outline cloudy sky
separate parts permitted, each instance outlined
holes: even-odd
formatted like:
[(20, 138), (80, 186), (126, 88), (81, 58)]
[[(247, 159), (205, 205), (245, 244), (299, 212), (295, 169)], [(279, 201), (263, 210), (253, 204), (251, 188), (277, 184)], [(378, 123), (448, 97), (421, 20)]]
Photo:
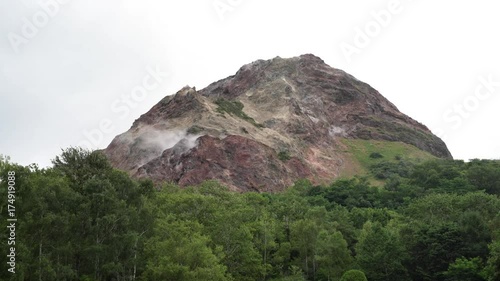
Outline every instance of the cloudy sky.
[(199, 90), (212, 82), (233, 74), (244, 64), (260, 59), (295, 56), (312, 52), (333, 67), (342, 69), (373, 86), (405, 113), (426, 125), (445, 140), (456, 159), (487, 158), (500, 158), (500, 110), (500, 38), (498, 33), (500, 4), (495, 1), (368, 0), (364, 1), (332, 0), (319, 1), (263, 0), (194, 0), (188, 1), (140, 0), (2, 0), (0, 6), (0, 153), (11, 156), (13, 161), (23, 164), (37, 163), (45, 167), (62, 148), (80, 145), (105, 148), (115, 135), (127, 130), (135, 120), (165, 96), (174, 93), (185, 85), (196, 86)]

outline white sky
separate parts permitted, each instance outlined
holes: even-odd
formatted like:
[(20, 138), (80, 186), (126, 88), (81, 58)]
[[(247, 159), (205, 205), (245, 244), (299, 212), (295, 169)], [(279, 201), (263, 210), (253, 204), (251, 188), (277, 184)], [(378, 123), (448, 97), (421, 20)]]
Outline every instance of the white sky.
[[(105, 148), (114, 136), (127, 130), (135, 120), (165, 96), (174, 93), (185, 85), (195, 86), (200, 89), (215, 81), (233, 74), (244, 64), (260, 59), (269, 59), (276, 56), (291, 57), (312, 52), (333, 67), (342, 69), (371, 85), (392, 102), (404, 113), (423, 123), (443, 137), (454, 157), (458, 159), (485, 158), (500, 158), (500, 132), (497, 124), (500, 119), (500, 8), (498, 1), (404, 0), (337, 1), (233, 0), (164, 1), (160, 0), (66, 0), (64, 4), (54, 4), (56, 0), (1, 0), (0, 8), (0, 154), (9, 155), (16, 162), (23, 164), (37, 163), (44, 167), (64, 148), (90, 142), (85, 133), (92, 135), (95, 147)], [(121, 99), (139, 91), (145, 78), (149, 87), (144, 100), (127, 104)], [(168, 78), (159, 75), (158, 83), (149, 76), (154, 68), (170, 74)], [(356, 52), (346, 57), (341, 46), (347, 46)], [(480, 80), (492, 80), (488, 91)], [(52, 2), (47, 13), (42, 6)]]

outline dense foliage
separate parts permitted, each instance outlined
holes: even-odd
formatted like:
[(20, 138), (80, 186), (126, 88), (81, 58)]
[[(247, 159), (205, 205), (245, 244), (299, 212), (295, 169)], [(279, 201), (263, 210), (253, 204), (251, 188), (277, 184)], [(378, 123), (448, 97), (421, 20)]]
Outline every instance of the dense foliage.
[[(34, 165), (25, 167), (10, 163), (8, 159), (0, 157), (1, 192), (0, 211), (6, 213), (6, 171), (16, 171), (16, 201), (18, 221), (16, 249), (17, 253), (16, 275), (1, 270), (0, 280), (243, 280), (316, 280), (500, 280), (500, 165), (498, 161), (475, 160), (467, 163), (441, 160), (417, 164), (407, 163), (381, 163), (372, 167), (373, 176), (385, 180), (385, 186), (372, 186), (366, 178), (339, 179), (328, 186), (315, 186), (306, 180), (300, 181), (285, 192), (276, 194), (238, 193), (230, 192), (216, 182), (206, 182), (197, 187), (181, 188), (170, 183), (157, 188), (149, 181), (134, 181), (126, 174), (112, 168), (102, 154), (72, 148), (65, 151), (54, 160), (52, 169), (40, 169)], [(0, 240), (6, 241), (8, 233), (2, 230)], [(0, 262), (6, 264), (5, 251)]]

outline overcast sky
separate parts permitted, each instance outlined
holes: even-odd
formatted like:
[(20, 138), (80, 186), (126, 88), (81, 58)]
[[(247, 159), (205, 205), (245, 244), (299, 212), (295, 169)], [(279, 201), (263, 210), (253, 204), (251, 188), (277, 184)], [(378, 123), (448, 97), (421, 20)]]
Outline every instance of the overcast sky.
[(423, 123), (445, 140), (454, 157), (458, 159), (485, 158), (500, 158), (500, 37), (499, 1), (404, 0), (334, 1), (207, 0), (175, 1), (153, 0), (57, 0), (0, 0), (0, 154), (11, 156), (13, 161), (24, 165), (35, 163), (45, 166), (64, 148), (80, 145), (91, 145), (95, 148), (105, 148), (115, 136), (129, 129), (133, 121), (164, 97), (174, 93), (185, 85), (195, 86), (200, 89), (213, 82), (233, 74), (244, 64), (257, 60), (313, 53), (333, 67), (342, 69), (374, 87), (406, 114)]

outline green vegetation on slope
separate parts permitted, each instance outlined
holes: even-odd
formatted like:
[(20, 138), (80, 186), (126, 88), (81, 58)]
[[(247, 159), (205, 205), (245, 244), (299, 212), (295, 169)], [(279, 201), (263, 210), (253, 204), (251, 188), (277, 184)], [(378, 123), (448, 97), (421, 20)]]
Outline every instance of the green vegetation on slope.
[(262, 124), (258, 123), (252, 118), (247, 115), (243, 110), (244, 106), (241, 102), (237, 101), (232, 101), (222, 98), (218, 98), (215, 102), (215, 104), (219, 107), (215, 110), (221, 114), (228, 113), (235, 116), (240, 118), (250, 123), (256, 127), (261, 128), (265, 127)]
[(278, 158), (282, 161), (287, 161), (291, 159), (291, 156), (288, 150), (280, 150), (282, 151), (278, 152)]
[[(0, 280), (197, 280), (290, 281), (319, 280), (425, 280), (448, 281), (468, 280), (493, 281), (500, 277), (500, 161), (475, 160), (468, 163), (448, 160), (434, 160), (401, 167), (388, 166), (386, 170), (389, 177), (383, 187), (374, 187), (364, 178), (343, 179), (326, 186), (315, 186), (303, 179), (283, 193), (232, 193), (216, 182), (207, 182), (195, 187), (181, 188), (171, 183), (155, 189), (151, 181), (135, 181), (125, 173), (113, 169), (100, 153), (69, 148), (55, 159), (52, 168), (25, 167), (10, 163), (7, 158), (0, 157), (0, 197), (6, 199), (7, 171), (16, 171), (16, 208), (18, 219), (16, 248), (17, 256), (15, 276), (5, 270), (0, 272)], [(0, 209), (5, 213), (7, 200), (0, 200)], [(1, 231), (0, 240), (7, 241), (7, 231)], [(1, 220), (0, 227), (6, 229), (6, 220)], [(6, 264), (6, 255), (1, 255), (0, 262)]]
[(352, 169), (348, 170), (344, 173), (343, 177), (351, 177), (357, 175), (362, 175), (369, 176), (370, 182), (377, 185), (381, 185), (386, 178), (380, 170), (384, 170), (385, 166), (412, 165), (409, 163), (417, 163), (438, 158), (429, 153), (419, 149), (412, 145), (400, 142), (381, 141), (375, 140), (349, 139), (341, 139), (347, 149), (344, 152), (351, 156), (352, 165)]

